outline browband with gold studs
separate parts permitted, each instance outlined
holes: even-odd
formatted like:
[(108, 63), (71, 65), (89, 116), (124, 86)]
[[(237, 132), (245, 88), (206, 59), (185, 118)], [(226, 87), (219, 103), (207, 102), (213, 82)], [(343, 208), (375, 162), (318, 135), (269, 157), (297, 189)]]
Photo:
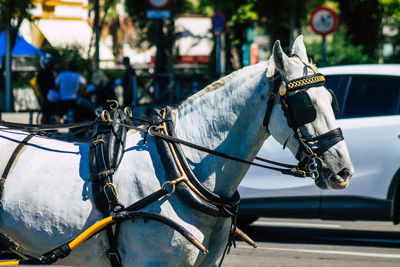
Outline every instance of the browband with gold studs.
[(324, 84), (325, 82), (325, 78), (323, 74), (319, 73), (311, 75), (305, 77), (299, 78), (291, 81), (286, 84), (287, 91), (293, 91), (306, 88), (325, 85)]

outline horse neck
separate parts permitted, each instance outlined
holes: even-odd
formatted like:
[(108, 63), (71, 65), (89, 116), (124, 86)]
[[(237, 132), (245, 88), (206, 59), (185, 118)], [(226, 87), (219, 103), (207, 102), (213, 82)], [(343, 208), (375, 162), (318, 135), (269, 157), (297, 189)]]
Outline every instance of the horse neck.
[[(266, 64), (260, 63), (235, 72), (215, 82), (187, 100), (175, 111), (175, 130), (178, 137), (229, 155), (249, 160), (253, 160), (267, 136), (267, 131), (263, 128), (262, 123), (265, 114), (267, 94), (269, 90), (266, 80)], [(216, 193), (227, 197), (233, 194), (249, 167), (248, 165), (212, 155), (182, 146), (183, 150), (197, 177), (205, 186)]]

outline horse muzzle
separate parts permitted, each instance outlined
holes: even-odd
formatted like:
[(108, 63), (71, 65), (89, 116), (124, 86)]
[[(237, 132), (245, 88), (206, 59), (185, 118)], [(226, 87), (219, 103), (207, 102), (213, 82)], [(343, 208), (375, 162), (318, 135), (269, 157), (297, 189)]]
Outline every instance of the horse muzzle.
[(322, 161), (318, 158), (316, 158), (318, 173), (319, 171), (319, 176), (315, 179), (315, 183), (319, 188), (324, 189), (330, 189), (328, 188), (337, 189), (342, 189), (346, 188), (354, 172), (347, 168), (344, 168), (340, 170), (340, 171), (336, 173)]

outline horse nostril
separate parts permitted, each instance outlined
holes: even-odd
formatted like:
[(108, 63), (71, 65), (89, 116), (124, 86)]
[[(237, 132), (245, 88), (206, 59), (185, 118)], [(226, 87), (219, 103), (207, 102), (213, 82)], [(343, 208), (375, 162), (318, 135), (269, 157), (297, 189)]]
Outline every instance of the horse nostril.
[(345, 168), (341, 170), (337, 175), (339, 176), (345, 181), (349, 180), (351, 177), (352, 176), (349, 169)]

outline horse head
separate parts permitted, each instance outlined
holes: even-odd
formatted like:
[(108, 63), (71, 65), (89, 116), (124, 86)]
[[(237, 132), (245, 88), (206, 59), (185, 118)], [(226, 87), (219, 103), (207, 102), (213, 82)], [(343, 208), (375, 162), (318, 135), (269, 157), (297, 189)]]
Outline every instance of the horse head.
[(335, 119), (337, 108), (336, 98), (331, 91), (323, 86), (325, 80), (322, 74), (318, 73), (317, 68), (309, 62), (302, 36), (299, 36), (294, 43), (291, 56), (287, 56), (283, 51), (279, 41), (274, 44), (272, 55), (269, 61), (267, 76), (273, 85), (279, 87), (276, 101), (271, 113), (271, 117), (267, 126), (270, 133), (281, 144), (288, 147), (300, 162), (299, 166), (309, 172), (314, 179), (317, 186), (323, 189), (331, 188), (336, 189), (341, 189), (345, 188), (354, 172), (354, 168), (341, 132)]

